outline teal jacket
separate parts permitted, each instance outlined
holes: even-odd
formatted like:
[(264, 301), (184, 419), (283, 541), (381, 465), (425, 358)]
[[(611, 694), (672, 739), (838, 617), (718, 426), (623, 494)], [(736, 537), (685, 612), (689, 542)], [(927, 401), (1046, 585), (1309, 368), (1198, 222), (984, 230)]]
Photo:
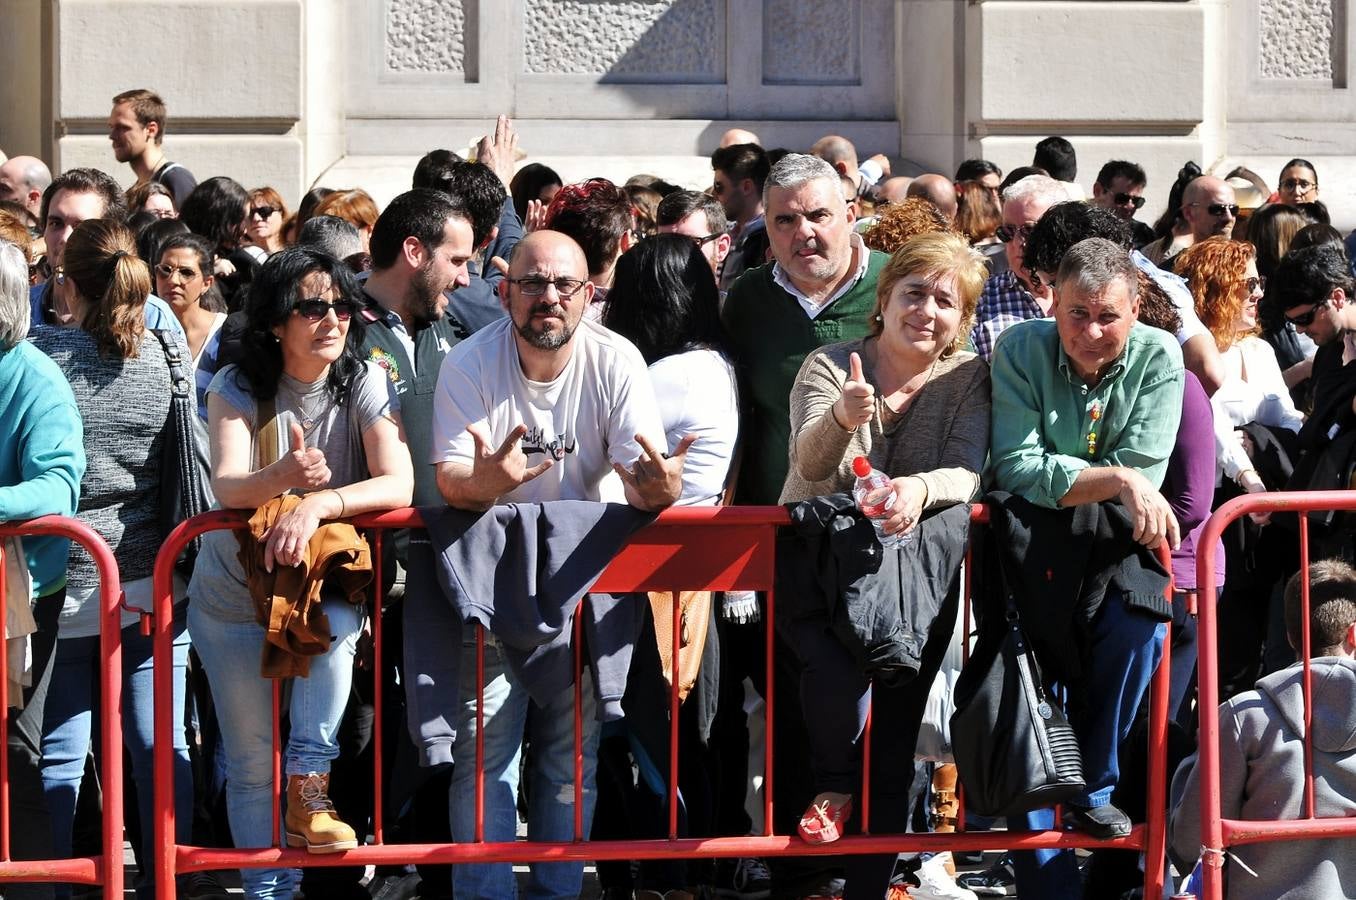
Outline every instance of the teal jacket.
[[(83, 425), (70, 386), (55, 363), (30, 343), (21, 342), (10, 350), (0, 350), (0, 521), (22, 520), (50, 514), (74, 516), (86, 462), (83, 446)], [(46, 596), (65, 586), (69, 543), (65, 538), (24, 538), (24, 547), (36, 597)]]

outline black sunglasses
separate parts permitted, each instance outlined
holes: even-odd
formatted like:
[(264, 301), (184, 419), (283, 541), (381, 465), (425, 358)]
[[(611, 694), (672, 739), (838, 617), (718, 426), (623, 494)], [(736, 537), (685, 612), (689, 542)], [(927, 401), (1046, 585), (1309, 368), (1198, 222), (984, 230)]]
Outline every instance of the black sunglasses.
[(257, 216), (262, 219), (266, 220), (279, 210), (271, 206), (259, 206), (251, 209), (250, 216)]
[(1014, 226), (1005, 224), (998, 227), (995, 233), (999, 240), (1004, 243), (1010, 242), (1019, 237), (1024, 242), (1028, 239), (1034, 228), (1033, 224), (1026, 224), (1019, 226)]
[(298, 301), (293, 304), (293, 310), (309, 322), (315, 322), (322, 321), (332, 310), (337, 320), (342, 322), (350, 320), (357, 309), (357, 304), (347, 300), (339, 300), (331, 303), (318, 298), (313, 298)]
[(1222, 217), (1226, 211), (1233, 217), (1237, 218), (1240, 208), (1238, 204), (1222, 204), (1220, 203), (1204, 204), (1197, 202), (1189, 205), (1196, 206), (1204, 206), (1210, 215), (1216, 217)]
[(1324, 307), (1328, 305), (1328, 298), (1324, 298), (1313, 306), (1310, 310), (1297, 316), (1285, 316), (1286, 320), (1291, 324), (1297, 327), (1307, 327), (1313, 323), (1318, 312)]
[(1114, 205), (1122, 205), (1131, 204), (1136, 211), (1144, 206), (1146, 200), (1143, 196), (1133, 195), (1118, 192), (1113, 195)]

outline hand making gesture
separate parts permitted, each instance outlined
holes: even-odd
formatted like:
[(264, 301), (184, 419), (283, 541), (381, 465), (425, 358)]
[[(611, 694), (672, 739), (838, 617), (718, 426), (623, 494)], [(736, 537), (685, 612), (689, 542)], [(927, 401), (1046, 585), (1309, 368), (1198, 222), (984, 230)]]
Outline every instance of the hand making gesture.
[(492, 504), (501, 496), (534, 479), (552, 467), (554, 461), (549, 458), (535, 466), (528, 467), (526, 454), (520, 448), (520, 441), (527, 431), (526, 425), (520, 424), (511, 431), (505, 440), (497, 449), (491, 450), (489, 437), (481, 423), (474, 423), (466, 428), (474, 442), (472, 461), (472, 478), (480, 493)]
[(875, 413), (875, 390), (872, 384), (864, 377), (860, 355), (854, 351), (850, 356), (850, 367), (848, 380), (844, 383), (840, 397), (833, 405), (832, 410), (835, 419), (841, 427), (850, 431), (871, 421)]
[(686, 453), (696, 439), (696, 435), (689, 435), (682, 438), (672, 454), (665, 454), (655, 449), (648, 439), (641, 435), (635, 436), (643, 451), (630, 470), (615, 461), (612, 466), (624, 483), (628, 502), (641, 510), (658, 511), (671, 505), (679, 499), (682, 489), (682, 474)]

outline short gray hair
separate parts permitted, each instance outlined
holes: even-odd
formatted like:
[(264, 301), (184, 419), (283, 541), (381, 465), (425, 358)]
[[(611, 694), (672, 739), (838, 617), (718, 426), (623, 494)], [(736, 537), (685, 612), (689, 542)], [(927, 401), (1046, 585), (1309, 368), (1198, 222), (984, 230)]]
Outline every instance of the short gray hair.
[(321, 215), (310, 218), (303, 224), (296, 241), (297, 245), (309, 247), (322, 251), (339, 260), (344, 260), (355, 254), (363, 252), (360, 234), (357, 228), (348, 221), (335, 216)]
[(1034, 174), (1021, 179), (1010, 185), (1002, 192), (1002, 200), (1004, 204), (1010, 201), (1041, 200), (1045, 201), (1047, 207), (1059, 203), (1077, 199), (1071, 196), (1065, 184), (1046, 175)]
[(1126, 284), (1130, 301), (1134, 302), (1138, 296), (1139, 280), (1138, 269), (1126, 249), (1105, 238), (1088, 238), (1074, 245), (1065, 254), (1060, 264), (1056, 279), (1057, 291), (1062, 295), (1071, 292), (1084, 297), (1100, 295), (1115, 281), (1120, 280)]
[(27, 336), (30, 325), (28, 262), (22, 250), (11, 242), (0, 240), (0, 349), (10, 350)]
[(832, 183), (836, 193), (839, 180), (839, 173), (834, 167), (821, 158), (807, 154), (790, 153), (786, 155), (772, 167), (764, 184), (763, 197), (765, 205), (771, 188), (775, 187), (787, 190), (797, 188), (810, 181), (818, 179), (826, 179)]

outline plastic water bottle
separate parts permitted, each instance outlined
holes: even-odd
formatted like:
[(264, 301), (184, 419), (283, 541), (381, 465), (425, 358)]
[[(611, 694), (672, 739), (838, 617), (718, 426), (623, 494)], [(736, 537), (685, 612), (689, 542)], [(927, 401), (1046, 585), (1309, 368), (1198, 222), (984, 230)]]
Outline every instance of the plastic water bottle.
[(853, 497), (862, 513), (872, 521), (882, 548), (891, 549), (903, 546), (911, 540), (912, 533), (898, 533), (887, 535), (882, 530), (885, 521), (889, 516), (896, 498), (896, 494), (891, 480), (883, 473), (873, 468), (865, 457), (859, 456), (853, 459), (852, 470), (857, 477), (853, 490)]

